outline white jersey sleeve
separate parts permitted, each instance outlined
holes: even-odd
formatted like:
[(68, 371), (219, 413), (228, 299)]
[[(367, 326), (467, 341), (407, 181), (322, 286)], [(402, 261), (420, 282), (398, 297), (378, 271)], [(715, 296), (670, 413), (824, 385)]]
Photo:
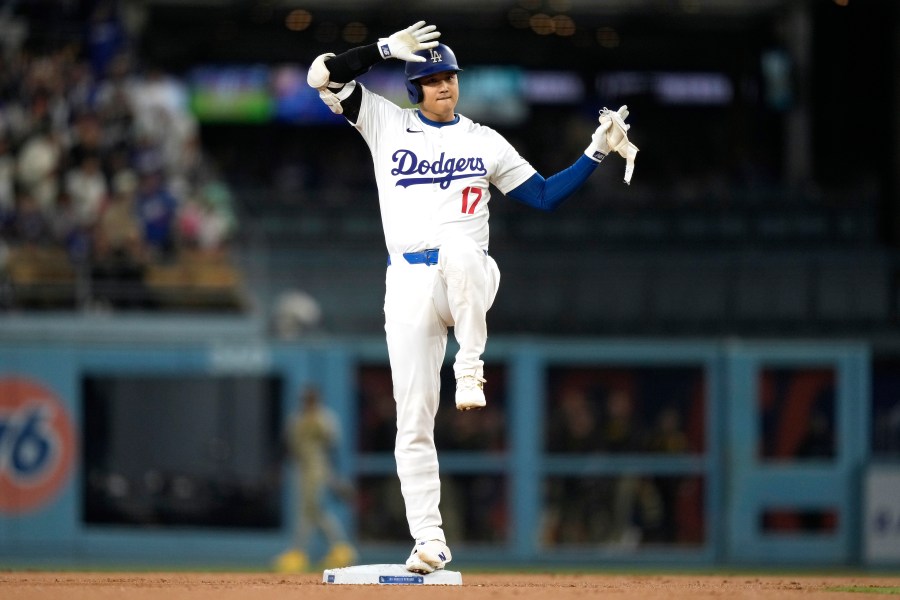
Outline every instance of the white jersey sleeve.
[(361, 86), (363, 94), (358, 118), (354, 124), (368, 145), (372, 154), (386, 244), (389, 253), (396, 254), (440, 247), (443, 240), (461, 233), (470, 237), (487, 251), (489, 243), (489, 206), (491, 184), (505, 194), (530, 178), (536, 171), (500, 134), (461, 115), (451, 123), (436, 123), (422, 119), (416, 109), (404, 109)]

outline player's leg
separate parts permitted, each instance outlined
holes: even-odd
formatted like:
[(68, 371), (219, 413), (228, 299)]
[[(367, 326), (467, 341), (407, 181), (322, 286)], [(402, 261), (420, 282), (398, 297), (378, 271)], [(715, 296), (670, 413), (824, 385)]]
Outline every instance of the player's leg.
[(336, 514), (323, 505), (321, 511), (320, 528), (329, 545), (329, 550), (322, 562), (330, 568), (337, 568), (350, 566), (356, 558), (357, 554), (355, 548), (349, 542), (346, 529)]
[(304, 470), (298, 470), (295, 474), (294, 482), (295, 500), (296, 505), (293, 541), (292, 547), (278, 555), (274, 561), (274, 566), (277, 571), (286, 573), (305, 572), (309, 567), (310, 561), (307, 553), (315, 517), (314, 511), (309, 510), (311, 502), (310, 490), (314, 487), (307, 484), (307, 476)]
[(440, 488), (437, 453), (434, 441), (434, 421), (439, 402), (440, 370), (446, 349), (447, 328), (435, 312), (431, 294), (437, 270), (430, 266), (401, 264), (388, 267), (385, 303), (385, 326), (397, 412), (397, 435), (395, 445), (395, 457), (411, 535), (418, 540), (445, 540), (439, 508)]
[(299, 486), (300, 502), (298, 537), (298, 545), (305, 550), (309, 548), (312, 537), (319, 532), (322, 518), (321, 506), (324, 480), (322, 476), (315, 468), (302, 469)]
[(294, 542), (300, 550), (309, 551), (310, 541), (315, 533), (316, 523), (316, 499), (318, 492), (315, 480), (311, 481), (306, 471), (301, 470), (296, 482), (297, 504), (299, 509), (296, 514), (297, 520), (297, 525), (294, 536)]
[(487, 338), (486, 314), (495, 299), (499, 284), (499, 270), (493, 258), (486, 255), (473, 240), (461, 236), (445, 241), (441, 246), (438, 266), (441, 273), (442, 293), (437, 294), (439, 308), (445, 301), (450, 323), (454, 326), (454, 334), (460, 347), (454, 361), (454, 373), (457, 381), (456, 408), (464, 410), (483, 407), (485, 403), (482, 387), (484, 380), (482, 355), (485, 349)]
[(309, 563), (307, 550), (310, 546), (311, 536), (320, 532), (324, 536), (329, 546), (329, 550), (322, 562), (330, 568), (348, 567), (356, 559), (356, 552), (348, 540), (346, 531), (341, 522), (326, 504), (326, 494), (328, 487), (329, 469), (327, 465), (306, 464), (300, 476), (300, 526), (297, 545), (303, 571)]

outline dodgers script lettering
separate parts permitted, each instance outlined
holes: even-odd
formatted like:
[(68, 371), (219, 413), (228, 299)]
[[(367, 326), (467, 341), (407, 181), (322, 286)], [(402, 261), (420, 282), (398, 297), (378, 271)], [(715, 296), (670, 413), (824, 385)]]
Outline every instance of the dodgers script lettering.
[(442, 152), (436, 161), (420, 160), (412, 150), (400, 149), (392, 154), (392, 159), (396, 166), (390, 171), (393, 176), (403, 176), (416, 175), (429, 177), (402, 177), (397, 180), (396, 185), (403, 187), (420, 184), (428, 184), (439, 182), (441, 189), (447, 189), (453, 180), (478, 177), (486, 175), (486, 169), (482, 158), (476, 157), (447, 158)]

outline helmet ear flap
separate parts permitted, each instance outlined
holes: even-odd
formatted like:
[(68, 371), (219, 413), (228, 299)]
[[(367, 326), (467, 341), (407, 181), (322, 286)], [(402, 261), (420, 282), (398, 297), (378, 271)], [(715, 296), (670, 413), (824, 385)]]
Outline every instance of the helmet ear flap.
[(418, 104), (422, 102), (424, 96), (421, 84), (416, 80), (411, 81), (407, 80), (406, 85), (409, 99), (412, 104)]

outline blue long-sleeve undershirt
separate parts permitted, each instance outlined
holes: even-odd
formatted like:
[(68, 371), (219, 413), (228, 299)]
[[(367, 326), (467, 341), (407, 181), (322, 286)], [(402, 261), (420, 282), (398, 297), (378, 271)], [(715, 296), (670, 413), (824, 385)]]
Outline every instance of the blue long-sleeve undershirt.
[(585, 155), (581, 155), (573, 165), (545, 179), (537, 172), (530, 178), (509, 192), (508, 196), (527, 205), (546, 211), (553, 211), (583, 184), (599, 164)]

